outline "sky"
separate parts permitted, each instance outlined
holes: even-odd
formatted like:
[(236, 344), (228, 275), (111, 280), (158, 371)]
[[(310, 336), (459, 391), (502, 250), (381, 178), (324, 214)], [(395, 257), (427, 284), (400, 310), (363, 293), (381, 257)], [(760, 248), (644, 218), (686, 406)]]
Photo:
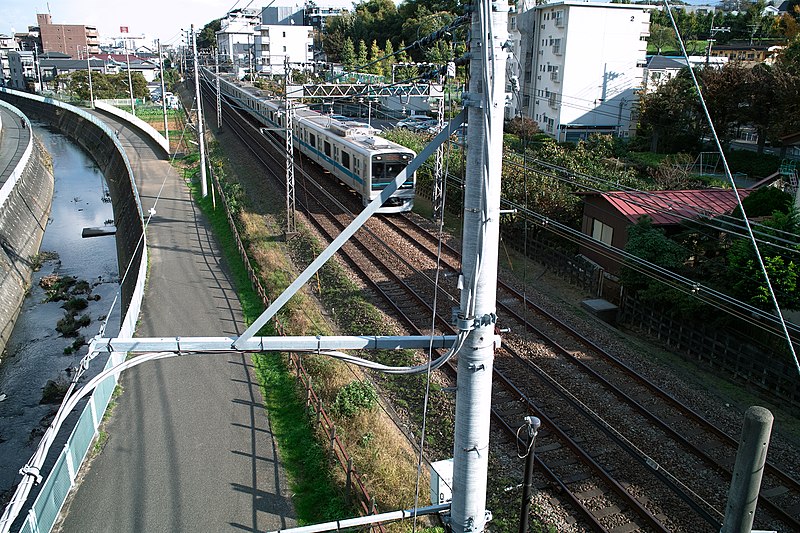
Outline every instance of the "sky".
[[(180, 40), (180, 29), (188, 29), (191, 23), (198, 29), (214, 19), (223, 17), (229, 9), (247, 7), (249, 2), (251, 8), (260, 8), (269, 4), (270, 0), (239, 1), (231, 0), (129, 0), (125, 1), (103, 0), (8, 0), (0, 0), (0, 34), (11, 35), (15, 32), (27, 31), (27, 27), (36, 25), (36, 14), (50, 12), (54, 24), (83, 24), (97, 27), (101, 38), (120, 36), (120, 26), (128, 26), (130, 36), (146, 35), (150, 40), (158, 38), (165, 44), (175, 44)], [(316, 0), (317, 5), (351, 7), (353, 0)], [(275, 0), (274, 6), (303, 6), (303, 0)]]
[[(175, 44), (179, 41), (181, 28), (188, 30), (190, 23), (199, 29), (212, 20), (223, 17), (227, 11), (234, 7), (263, 7), (269, 4), (270, 0), (156, 0), (129, 0), (125, 1), (103, 0), (52, 0), (48, 2), (41, 0), (0, 0), (2, 7), (0, 14), (0, 34), (12, 35), (14, 31), (26, 31), (29, 25), (36, 25), (36, 14), (51, 12), (53, 23), (93, 25), (97, 27), (101, 38), (120, 36), (120, 26), (128, 26), (130, 36), (146, 35), (151, 41), (158, 38), (165, 44)], [(353, 0), (315, 0), (319, 6), (351, 7)], [(275, 0), (273, 6), (302, 5), (304, 0)], [(689, 4), (716, 4), (719, 0), (689, 0)]]

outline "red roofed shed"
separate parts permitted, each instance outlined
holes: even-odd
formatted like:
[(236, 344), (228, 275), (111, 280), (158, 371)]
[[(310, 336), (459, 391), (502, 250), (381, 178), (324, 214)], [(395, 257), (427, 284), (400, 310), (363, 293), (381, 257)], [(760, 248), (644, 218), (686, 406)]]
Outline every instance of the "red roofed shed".
[[(683, 221), (693, 220), (702, 217), (710, 218), (731, 213), (738, 204), (732, 189), (704, 189), (700, 190), (666, 191), (636, 191), (632, 192), (618, 191), (595, 193), (584, 193), (584, 203), (582, 232), (614, 248), (624, 249), (628, 239), (627, 228), (645, 215), (653, 220), (653, 225), (664, 227), (667, 233), (675, 232)], [(601, 247), (581, 244), (579, 248), (580, 252), (603, 267), (609, 273), (618, 274), (620, 270), (619, 260), (609, 256), (608, 250)], [(748, 196), (750, 189), (739, 190), (741, 198)]]

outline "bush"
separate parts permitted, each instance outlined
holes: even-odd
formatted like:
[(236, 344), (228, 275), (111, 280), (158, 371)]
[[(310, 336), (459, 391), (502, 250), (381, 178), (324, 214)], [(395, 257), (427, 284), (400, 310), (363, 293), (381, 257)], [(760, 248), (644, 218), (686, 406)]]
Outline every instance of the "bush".
[(69, 382), (62, 378), (57, 379), (59, 380), (49, 380), (43, 389), (42, 396), (39, 404), (51, 404), (60, 403), (64, 397), (69, 386)]
[(366, 381), (353, 381), (340, 389), (336, 396), (332, 409), (333, 413), (344, 418), (350, 418), (356, 415), (359, 411), (372, 409), (377, 403), (378, 395), (373, 385)]
[(66, 302), (61, 306), (68, 311), (79, 311), (87, 308), (88, 304), (87, 299), (79, 297), (72, 297)]

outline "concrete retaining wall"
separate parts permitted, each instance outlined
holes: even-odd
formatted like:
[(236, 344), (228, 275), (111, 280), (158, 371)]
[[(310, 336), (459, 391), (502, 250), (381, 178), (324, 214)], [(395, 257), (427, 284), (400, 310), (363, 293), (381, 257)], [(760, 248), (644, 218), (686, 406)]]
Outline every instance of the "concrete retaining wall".
[(33, 261), (39, 250), (50, 213), (54, 185), (51, 163), (43, 147), (37, 141), (29, 158), (13, 188), (6, 197), (0, 212), (0, 355), (4, 351), (20, 310), (33, 273)]
[(123, 280), (121, 290), (122, 298), (121, 316), (126, 315), (133, 296), (142, 267), (145, 246), (144, 225), (141, 206), (132, 171), (122, 146), (112, 130), (100, 120), (79, 108), (52, 99), (26, 93), (0, 88), (0, 98), (10, 103), (28, 115), (48, 123), (80, 145), (98, 165), (106, 178), (111, 196), (117, 230), (116, 240), (120, 275)]

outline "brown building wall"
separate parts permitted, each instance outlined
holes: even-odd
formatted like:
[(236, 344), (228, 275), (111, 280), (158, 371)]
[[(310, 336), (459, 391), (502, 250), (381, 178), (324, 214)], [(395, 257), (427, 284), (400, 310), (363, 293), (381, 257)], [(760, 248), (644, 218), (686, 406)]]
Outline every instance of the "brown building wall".
[(68, 24), (52, 24), (50, 14), (37, 14), (43, 50), (45, 52), (59, 52), (67, 54), (73, 57), (77, 57), (79, 53), (84, 54), (84, 50), (88, 45), (90, 53), (99, 53), (98, 38), (98, 33), (95, 27), (82, 25)]
[[(582, 226), (582, 232), (591, 237), (593, 234), (594, 220), (598, 220), (613, 230), (610, 246), (623, 250), (628, 240), (627, 229), (630, 224), (627, 218), (623, 216), (609, 203), (601, 197), (586, 196), (584, 200), (584, 206)], [(610, 274), (618, 275), (621, 269), (620, 256), (605, 248), (593, 247), (581, 244), (578, 251), (602, 267)]]

